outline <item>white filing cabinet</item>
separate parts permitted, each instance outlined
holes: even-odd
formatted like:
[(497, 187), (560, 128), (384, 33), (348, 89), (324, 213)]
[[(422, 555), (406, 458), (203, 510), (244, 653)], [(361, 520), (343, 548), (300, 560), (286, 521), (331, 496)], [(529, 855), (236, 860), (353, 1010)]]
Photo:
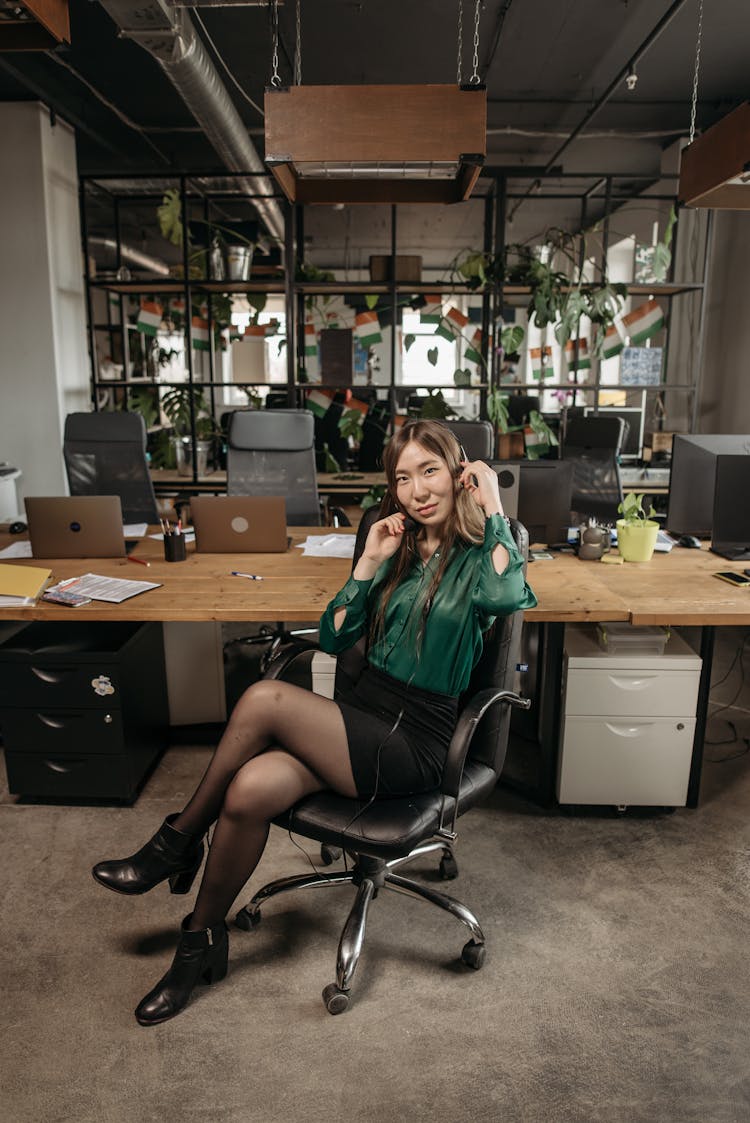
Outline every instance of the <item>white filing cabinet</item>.
[(692, 751), (701, 663), (700, 657), (675, 633), (670, 636), (663, 655), (609, 654), (600, 647), (593, 626), (567, 625), (565, 633), (562, 719), (556, 795), (560, 804), (580, 804), (685, 806)]

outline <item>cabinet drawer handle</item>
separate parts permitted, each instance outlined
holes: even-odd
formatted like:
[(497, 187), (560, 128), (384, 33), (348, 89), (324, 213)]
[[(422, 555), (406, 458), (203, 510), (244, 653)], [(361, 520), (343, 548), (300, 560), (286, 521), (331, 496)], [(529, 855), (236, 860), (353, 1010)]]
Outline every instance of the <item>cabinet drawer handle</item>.
[(71, 674), (71, 668), (65, 668), (56, 669), (52, 668), (39, 668), (31, 665), (31, 672), (42, 681), (53, 684), (58, 684)]
[(637, 737), (642, 731), (651, 727), (655, 723), (647, 722), (642, 722), (638, 724), (622, 724), (614, 725), (609, 722), (605, 722), (606, 728), (615, 735), (623, 737)]
[(617, 688), (634, 690), (646, 687), (656, 680), (658, 676), (654, 675), (637, 677), (633, 676), (621, 677), (619, 676), (609, 675), (610, 680)]
[(74, 717), (78, 715), (70, 715), (64, 718), (62, 717), (53, 717), (53, 716), (41, 713), (37, 713), (36, 716), (41, 723), (46, 726), (53, 729), (63, 729), (70, 721), (71, 717)]
[(66, 759), (65, 761), (45, 759), (44, 764), (46, 768), (56, 773), (63, 774), (71, 772), (80, 767), (85, 766), (86, 761), (83, 759)]

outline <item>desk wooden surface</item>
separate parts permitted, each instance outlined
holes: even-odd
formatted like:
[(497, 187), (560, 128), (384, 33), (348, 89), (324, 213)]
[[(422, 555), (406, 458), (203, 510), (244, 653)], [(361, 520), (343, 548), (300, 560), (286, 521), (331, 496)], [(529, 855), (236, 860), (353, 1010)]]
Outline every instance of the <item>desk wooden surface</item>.
[[(350, 574), (349, 559), (305, 557), (294, 545), (314, 531), (310, 527), (289, 529), (294, 543), (286, 554), (247, 555), (196, 554), (191, 543), (185, 563), (165, 563), (161, 541), (145, 538), (134, 553), (152, 562), (148, 569), (121, 558), (112, 559), (18, 560), (18, 564), (45, 565), (52, 569), (55, 581), (89, 572), (115, 577), (159, 582), (162, 586), (115, 606), (98, 601), (76, 609), (40, 601), (33, 608), (0, 608), (0, 620), (67, 619), (255, 622), (271, 620), (315, 621)], [(550, 561), (537, 561), (529, 565), (528, 578), (540, 604), (525, 614), (529, 621), (557, 622), (630, 620), (633, 624), (750, 625), (750, 588), (736, 588), (711, 576), (718, 570), (742, 571), (745, 563), (731, 563), (708, 552), (675, 547), (669, 554), (655, 554), (649, 563), (608, 565), (559, 554)], [(260, 583), (229, 576), (234, 568), (264, 576)], [(0, 548), (18, 539), (2, 534)], [(319, 533), (348, 533), (327, 529)]]

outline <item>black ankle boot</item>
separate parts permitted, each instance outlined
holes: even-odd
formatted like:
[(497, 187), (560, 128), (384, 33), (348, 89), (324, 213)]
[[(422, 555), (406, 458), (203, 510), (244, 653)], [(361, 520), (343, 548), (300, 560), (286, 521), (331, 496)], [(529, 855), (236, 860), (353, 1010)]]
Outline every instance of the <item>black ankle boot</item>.
[(202, 836), (185, 834), (170, 826), (178, 814), (172, 814), (166, 818), (159, 830), (139, 851), (126, 859), (102, 861), (93, 867), (92, 874), (99, 883), (115, 891), (125, 894), (139, 894), (147, 892), (159, 883), (168, 878), (171, 892), (175, 894), (188, 894), (202, 861), (204, 849)]
[(228, 931), (224, 922), (208, 929), (196, 931), (185, 930), (191, 917), (186, 917), (182, 924), (180, 940), (170, 969), (135, 1009), (135, 1017), (140, 1024), (146, 1026), (158, 1024), (173, 1017), (182, 1011), (187, 1004), (196, 985), (201, 980), (208, 984), (220, 981), (226, 976), (228, 955)]

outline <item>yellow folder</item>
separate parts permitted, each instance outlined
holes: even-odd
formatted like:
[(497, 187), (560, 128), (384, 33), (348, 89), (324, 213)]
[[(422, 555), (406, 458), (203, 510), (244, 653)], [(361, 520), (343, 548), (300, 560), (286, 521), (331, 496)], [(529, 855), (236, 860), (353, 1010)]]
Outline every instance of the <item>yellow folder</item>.
[(51, 570), (39, 567), (35, 567), (16, 564), (0, 564), (0, 596), (11, 596), (33, 600), (42, 592), (51, 575)]

